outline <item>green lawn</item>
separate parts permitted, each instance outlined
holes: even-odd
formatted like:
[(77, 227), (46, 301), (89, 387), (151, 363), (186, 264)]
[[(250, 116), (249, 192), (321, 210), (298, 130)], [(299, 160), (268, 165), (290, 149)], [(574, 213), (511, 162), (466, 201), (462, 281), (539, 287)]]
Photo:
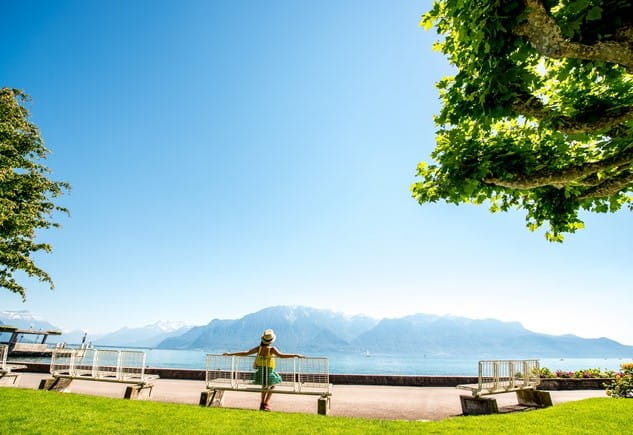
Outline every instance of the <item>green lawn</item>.
[(633, 433), (633, 400), (600, 398), (565, 403), (543, 410), (491, 416), (453, 418), (438, 422), (418, 422), (375, 420), (274, 412), (270, 413), (246, 410), (222, 409), (144, 401), (135, 401), (44, 391), (0, 387), (0, 434), (33, 433), (51, 434), (86, 433), (110, 434), (115, 433), (146, 433), (151, 434), (170, 433), (237, 433), (241, 432), (284, 433), (383, 433), (387, 432), (410, 433), (453, 433), (461, 431), (471, 433), (533, 434), (538, 433), (567, 434), (580, 433), (597, 434)]

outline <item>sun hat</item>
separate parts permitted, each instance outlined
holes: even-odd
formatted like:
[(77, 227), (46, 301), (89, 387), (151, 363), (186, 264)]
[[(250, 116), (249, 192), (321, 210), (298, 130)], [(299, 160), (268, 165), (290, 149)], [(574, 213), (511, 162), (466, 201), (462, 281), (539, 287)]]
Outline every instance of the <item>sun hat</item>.
[(266, 344), (270, 344), (274, 342), (276, 338), (276, 336), (273, 330), (271, 329), (266, 329), (262, 335), (261, 338), (262, 343)]

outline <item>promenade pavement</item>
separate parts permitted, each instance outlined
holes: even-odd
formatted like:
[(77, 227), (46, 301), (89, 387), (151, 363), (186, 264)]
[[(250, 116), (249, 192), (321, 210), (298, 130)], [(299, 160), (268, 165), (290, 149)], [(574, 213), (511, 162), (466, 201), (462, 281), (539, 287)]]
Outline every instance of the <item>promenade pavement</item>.
[[(407, 387), (351, 385), (334, 385), (329, 415), (368, 418), (414, 420), (437, 420), (460, 415), (461, 411), (459, 396), (468, 392), (450, 387)], [(205, 386), (204, 381), (163, 379), (154, 381), (154, 387), (150, 398), (144, 396), (139, 400), (148, 400), (196, 405)], [(271, 403), (273, 411), (308, 413), (317, 414), (317, 397), (296, 395), (279, 394), (273, 396)], [(113, 383), (75, 380), (70, 387), (72, 393), (122, 398), (126, 385)], [(259, 394), (250, 392), (225, 392), (224, 408), (257, 409), (259, 404)], [(551, 391), (553, 404), (593, 397), (606, 397), (604, 390), (575, 390), (573, 391)], [(22, 373), (17, 387), (37, 389), (41, 379), (50, 377), (46, 374), (34, 373)], [(500, 411), (516, 409), (516, 395), (513, 393), (495, 394)]]

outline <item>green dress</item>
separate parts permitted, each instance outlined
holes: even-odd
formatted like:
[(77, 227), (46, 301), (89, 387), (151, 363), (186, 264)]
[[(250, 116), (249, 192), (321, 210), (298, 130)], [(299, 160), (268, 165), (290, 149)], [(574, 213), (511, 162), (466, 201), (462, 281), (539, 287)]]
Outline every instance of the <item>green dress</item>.
[(268, 367), (260, 367), (262, 366), (256, 368), (256, 370), (253, 376), (253, 383), (264, 386), (272, 386), (278, 384), (282, 382), (282, 378), (275, 370)]

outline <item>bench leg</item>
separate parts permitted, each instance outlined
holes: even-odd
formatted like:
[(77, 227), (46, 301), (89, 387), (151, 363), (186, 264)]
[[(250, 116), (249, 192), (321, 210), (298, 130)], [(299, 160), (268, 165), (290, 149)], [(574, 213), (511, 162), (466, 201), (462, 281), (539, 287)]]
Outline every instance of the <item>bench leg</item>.
[(38, 389), (43, 390), (55, 391), (64, 392), (71, 392), (69, 387), (73, 379), (67, 378), (58, 378), (54, 377), (52, 378), (48, 378), (42, 379), (39, 385)]
[(496, 399), (488, 398), (476, 397), (465, 395), (460, 395), (460, 399), (463, 415), (477, 415), (494, 414), (498, 413), (498, 408), (497, 404)]
[(210, 407), (222, 407), (223, 403), (223, 399), (224, 391), (214, 391), (214, 393), (211, 399)]
[(330, 407), (330, 398), (326, 396), (327, 397), (319, 397), (318, 402), (317, 411), (319, 415), (327, 415), (328, 411)]
[(150, 396), (153, 388), (153, 384), (137, 384), (135, 385), (131, 385), (126, 387), (125, 393), (124, 395), (124, 399), (138, 399), (144, 390), (148, 390), (148, 397)]
[(223, 403), (223, 399), (224, 391), (212, 390), (206, 390), (201, 393), (199, 404), (200, 406), (211, 407), (222, 407)]
[(524, 406), (545, 407), (549, 407), (553, 405), (550, 393), (546, 391), (530, 390), (520, 390), (516, 392), (517, 399), (519, 404)]
[(211, 405), (210, 404), (212, 397), (212, 391), (206, 390), (201, 393), (199, 404), (201, 406), (207, 407)]
[(124, 395), (124, 399), (128, 399), (130, 400), (138, 398), (139, 393), (141, 388), (139, 385), (131, 385), (126, 387), (125, 393)]

